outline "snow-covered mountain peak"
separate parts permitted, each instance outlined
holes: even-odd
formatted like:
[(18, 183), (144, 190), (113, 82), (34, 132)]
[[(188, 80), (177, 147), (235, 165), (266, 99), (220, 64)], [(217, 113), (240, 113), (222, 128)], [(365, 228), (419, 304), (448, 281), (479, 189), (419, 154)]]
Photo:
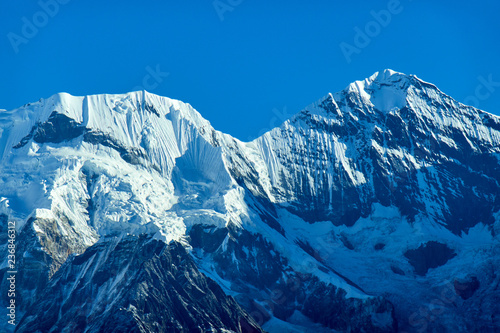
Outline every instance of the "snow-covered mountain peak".
[[(60, 287), (63, 293), (84, 281), (96, 298), (121, 290), (123, 258), (136, 258), (144, 263), (142, 252), (150, 249), (152, 242), (134, 241), (128, 234), (178, 241), (188, 247), (200, 271), (214, 280), (249, 311), (270, 319), (266, 330), (273, 332), (291, 331), (271, 326), (288, 321), (318, 329), (319, 323), (337, 331), (395, 331), (396, 320), (403, 324), (424, 301), (435, 298), (443, 281), (457, 276), (466, 280), (451, 280), (462, 299), (484, 302), (492, 310), (478, 321), (490, 324), (498, 292), (492, 281), (497, 278), (486, 274), (499, 265), (489, 258), (498, 258), (490, 244), (498, 242), (500, 199), (499, 185), (500, 118), (459, 103), (419, 78), (385, 69), (334, 94), (329, 94), (253, 142), (244, 143), (217, 131), (188, 104), (142, 91), (113, 95), (72, 96), (64, 92), (0, 115), (0, 227), (8, 220), (18, 221), (21, 271), (27, 272), (18, 281), (25, 310), (48, 308), (57, 300), (45, 296)], [(456, 332), (477, 319), (460, 316), (470, 303), (458, 304), (442, 313), (439, 322)], [(181, 277), (182, 290), (197, 299), (211, 288), (200, 288), (172, 270), (172, 276)], [(126, 281), (143, 286), (140, 277), (143, 266), (129, 265)], [(94, 304), (95, 299), (81, 299), (79, 290), (69, 304)], [(142, 309), (143, 305), (131, 300), (133, 307), (121, 302), (119, 308)], [(283, 298), (268, 297), (266, 290), (283, 291)], [(34, 279), (42, 281), (35, 292), (31, 286)], [(71, 313), (61, 309), (62, 318), (71, 318)], [(379, 295), (388, 295), (398, 311), (386, 300)], [(176, 269), (165, 256), (165, 267)], [(158, 281), (174, 281), (163, 274)], [(131, 295), (143, 295), (127, 287)], [(112, 249), (115, 260), (106, 254)]]
[(384, 113), (400, 109), (407, 105), (406, 97), (408, 89), (414, 77), (387, 69), (383, 71), (374, 73), (373, 75), (361, 81), (356, 81), (352, 83), (343, 91), (336, 94), (337, 99), (342, 94), (355, 94), (358, 99), (364, 104), (371, 106), (375, 109)]
[[(87, 246), (95, 240), (95, 231), (101, 234), (113, 233), (119, 230), (134, 230), (149, 223), (149, 230), (156, 230), (158, 225), (167, 239), (180, 239), (185, 225), (177, 222), (166, 213), (176, 202), (175, 187), (171, 180), (173, 171), (180, 178), (183, 171), (190, 174), (197, 170), (196, 176), (206, 182), (218, 183), (212, 187), (225, 187), (230, 181), (224, 166), (220, 148), (214, 147), (214, 139), (217, 135), (208, 121), (188, 104), (142, 91), (123, 94), (105, 94), (76, 97), (64, 92), (14, 110), (0, 113), (0, 191), (20, 217), (64, 215), (74, 221), (78, 220), (85, 230), (90, 226)], [(85, 205), (69, 209), (71, 198), (77, 196), (83, 198), (94, 196), (99, 197), (101, 210), (94, 206), (92, 214), (87, 214)], [(133, 202), (121, 194), (136, 191)], [(18, 173), (29, 175), (29, 179), (20, 184)], [(180, 232), (171, 231), (179, 226)], [(27, 200), (30, 192), (33, 200)], [(94, 223), (93, 214), (97, 216)]]
[(36, 102), (26, 104), (19, 108), (9, 111), (3, 110), (0, 114), (0, 119), (7, 118), (11, 121), (20, 122), (29, 120), (30, 123), (45, 122), (53, 112), (62, 114), (85, 126), (99, 125), (98, 120), (103, 120), (102, 117), (108, 117), (115, 118), (125, 114), (150, 112), (159, 117), (167, 115), (171, 112), (175, 113), (177, 117), (187, 119), (198, 127), (207, 126), (211, 124), (201, 116), (190, 104), (166, 97), (156, 95), (143, 90), (119, 94), (101, 94), (82, 96), (74, 96), (64, 92), (55, 94), (46, 99), (41, 99)]
[[(164, 139), (177, 133), (177, 141), (182, 141), (180, 135), (194, 131), (209, 138), (213, 129), (208, 121), (203, 118), (191, 105), (174, 99), (163, 97), (143, 91), (137, 91), (124, 94), (104, 94), (84, 96), (75, 96), (65, 93), (58, 93), (46, 99), (41, 99), (37, 102), (27, 104), (17, 109), (9, 111), (0, 112), (0, 158), (12, 147), (20, 148), (28, 143), (31, 139), (42, 140), (42, 135), (47, 140), (54, 142), (68, 141), (86, 132), (98, 133), (108, 135), (121, 144), (131, 147), (142, 147), (146, 149), (148, 133), (154, 132)], [(182, 131), (189, 127), (190, 131)], [(56, 137), (47, 138), (51, 134)], [(11, 132), (12, 127), (17, 130)]]
[(378, 71), (366, 79), (367, 81), (372, 82), (376, 81), (381, 82), (391, 82), (402, 77), (409, 77), (406, 74), (392, 70), (393, 69), (385, 69), (382, 71)]
[(434, 85), (421, 80), (414, 75), (409, 75), (389, 69), (385, 69), (370, 76), (362, 80), (357, 80), (351, 83), (344, 89), (334, 94), (330, 93), (318, 100), (318, 101), (307, 106), (300, 112), (290, 119), (287, 123), (294, 122), (309, 116), (328, 118), (333, 118), (342, 117), (346, 114), (350, 114), (357, 119), (359, 118), (358, 112), (365, 114), (397, 112), (407, 106), (409, 98), (414, 100), (419, 96), (424, 95), (428, 98), (429, 91), (431, 99), (439, 95), (445, 95), (438, 90)]

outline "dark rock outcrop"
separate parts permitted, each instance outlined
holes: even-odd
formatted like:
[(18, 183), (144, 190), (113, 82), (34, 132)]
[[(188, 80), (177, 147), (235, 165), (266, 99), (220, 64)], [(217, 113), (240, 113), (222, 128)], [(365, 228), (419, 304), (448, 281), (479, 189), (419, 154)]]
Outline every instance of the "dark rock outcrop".
[(84, 254), (71, 257), (52, 278), (43, 292), (21, 320), (16, 332), (54, 331), (91, 332), (226, 332), (262, 332), (257, 323), (230, 297), (226, 296), (222, 290), (216, 283), (199, 272), (190, 256), (180, 243), (172, 242), (168, 244), (145, 235), (138, 236), (126, 236), (122, 239), (112, 238), (103, 240), (86, 250)]
[(409, 262), (413, 267), (417, 275), (425, 275), (430, 268), (435, 268), (443, 265), (449, 260), (456, 256), (456, 253), (445, 244), (433, 241), (431, 241), (422, 245), (416, 249), (406, 251), (404, 254), (406, 258), (408, 258)]
[(86, 132), (86, 128), (72, 119), (63, 114), (54, 111), (45, 122), (33, 126), (29, 134), (26, 136), (16, 145), (12, 148), (18, 149), (24, 146), (32, 139), (38, 143), (58, 143), (70, 140), (80, 136)]
[(479, 289), (480, 285), (479, 281), (478, 281), (477, 277), (473, 276), (468, 276), (467, 278), (463, 279), (455, 279), (454, 283), (454, 287), (455, 291), (461, 298), (465, 300), (468, 299)]
[[(259, 324), (263, 324), (273, 316), (285, 322), (296, 310), (326, 327), (340, 331), (363, 332), (394, 332), (397, 328), (392, 304), (381, 297), (369, 297), (365, 300), (347, 297), (346, 291), (321, 281), (313, 275), (296, 272), (288, 265), (288, 261), (275, 250), (273, 245), (261, 236), (233, 226), (217, 229), (210, 226), (197, 225), (190, 230), (191, 244), (204, 250), (215, 264), (216, 273), (221, 277), (231, 282), (231, 288), (239, 293), (237, 300), (255, 319)], [(308, 244), (299, 242), (301, 247), (315, 259), (320, 260)], [(333, 272), (330, 268), (324, 267), (325, 272)]]

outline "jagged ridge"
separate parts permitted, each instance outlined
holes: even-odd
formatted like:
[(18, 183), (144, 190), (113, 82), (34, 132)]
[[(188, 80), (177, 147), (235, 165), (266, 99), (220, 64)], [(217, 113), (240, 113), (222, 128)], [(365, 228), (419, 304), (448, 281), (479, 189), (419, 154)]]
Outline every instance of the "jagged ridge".
[[(0, 113), (0, 197), (4, 197), (1, 213), (18, 222), (25, 254), (19, 263), (25, 269), (38, 265), (41, 282), (53, 275), (71, 253), (79, 254), (103, 237), (147, 233), (169, 242), (174, 240), (192, 248), (200, 270), (215, 280), (229, 294), (239, 293), (238, 301), (249, 311), (260, 312), (264, 328), (289, 327), (284, 321), (296, 323), (300, 329), (322, 329), (311, 321), (339, 330), (393, 331), (397, 322), (406, 330), (412, 309), (437, 292), (411, 276), (418, 270), (432, 287), (440, 280), (456, 277), (460, 281), (475, 281), (472, 295), (431, 325), (476, 329), (497, 323), (488, 313), (458, 317), (473, 302), (492, 302), (499, 293), (489, 270), (498, 251), (499, 167), (500, 118), (458, 103), (432, 85), (412, 76), (385, 70), (320, 100), (253, 142), (245, 143), (216, 131), (188, 104), (144, 92), (74, 97), (63, 93), (13, 111)], [(457, 254), (431, 267), (419, 260), (435, 241)], [(336, 316), (311, 311), (316, 298), (327, 309), (343, 304)], [(26, 299), (43, 292), (44, 285), (32, 288), (26, 280), (20, 283)], [(268, 294), (274, 287), (288, 295), (284, 302)], [(300, 279), (302, 286), (289, 293), (288, 282)], [(412, 290), (411, 301), (405, 302), (400, 290)], [(265, 317), (258, 305), (266, 303), (272, 308)], [(417, 253), (417, 261), (408, 262), (407, 253)], [(386, 300), (374, 296), (385, 294), (396, 307), (396, 311)], [(356, 313), (355, 320), (341, 311)]]

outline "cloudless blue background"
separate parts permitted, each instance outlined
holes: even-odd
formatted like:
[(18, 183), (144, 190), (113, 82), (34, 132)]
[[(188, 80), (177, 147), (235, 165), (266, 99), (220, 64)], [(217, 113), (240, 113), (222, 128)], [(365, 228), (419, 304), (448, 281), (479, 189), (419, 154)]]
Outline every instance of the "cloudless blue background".
[[(460, 101), (474, 95), (481, 76), (500, 83), (500, 1), (450, 1), (400, 0), (402, 11), (391, 17), (391, 21), (348, 63), (339, 46), (342, 42), (354, 45), (355, 27), (363, 29), (374, 19), (369, 12), (386, 9), (390, 1), (275, 1), (253, 0), (220, 0), (233, 10), (224, 12), (222, 21), (211, 0), (203, 1), (186, 0), (178, 1), (154, 0), (133, 1), (73, 0), (59, 6), (59, 12), (48, 20), (26, 44), (20, 44), (16, 53), (8, 37), (9, 32), (22, 36), (23, 16), (32, 23), (34, 15), (43, 10), (36, 0), (20, 0), (0, 2), (0, 108), (11, 109), (61, 91), (77, 95), (127, 92), (141, 85), (150, 68), (170, 73), (151, 92), (190, 103), (217, 129), (231, 134), (243, 140), (251, 139), (328, 93), (340, 90), (354, 80), (366, 78), (376, 71), (388, 68), (417, 76), (436, 85), (446, 93)], [(478, 106), (492, 113), (500, 114), (500, 87), (496, 87)]]

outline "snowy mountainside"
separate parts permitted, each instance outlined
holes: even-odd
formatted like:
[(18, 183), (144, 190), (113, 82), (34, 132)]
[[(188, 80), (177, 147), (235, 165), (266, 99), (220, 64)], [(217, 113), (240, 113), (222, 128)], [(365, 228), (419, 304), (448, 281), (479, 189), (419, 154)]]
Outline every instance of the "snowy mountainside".
[[(443, 93), (436, 87), (413, 76), (387, 70), (360, 81), (356, 81), (340, 92), (328, 95), (251, 143), (260, 153), (260, 161), (267, 166), (259, 179), (268, 186), (269, 198), (280, 207), (282, 225), (288, 238), (294, 238), (320, 262), (346, 277), (369, 294), (384, 295), (395, 305), (399, 328), (410, 331), (437, 329), (464, 331), (487, 331), (500, 326), (497, 305), (472, 314), (468, 311), (479, 303), (494, 304), (499, 299), (498, 274), (492, 273), (500, 261), (498, 241), (500, 195), (500, 121), (499, 117), (459, 103)], [(447, 302), (434, 320), (414, 309), (441, 298), (440, 293), (450, 290), (457, 294), (462, 292), (454, 286), (473, 285), (476, 278), (479, 282), (478, 298), (453, 298), (454, 307)], [(326, 226), (323, 233), (317, 233), (303, 222), (295, 223), (296, 216), (316, 227), (319, 222)]]
[[(274, 207), (265, 201), (265, 190), (256, 197), (239, 185), (233, 176), (237, 170), (257, 176), (251, 156), (245, 156), (245, 145), (237, 140), (216, 131), (190, 106), (181, 102), (143, 92), (136, 92), (123, 95), (100, 95), (81, 97), (60, 94), (2, 115), (2, 155), (0, 196), (4, 198), (2, 212), (9, 219), (16, 220), (20, 231), (19, 244), (23, 254), (19, 261), (22, 271), (19, 284), (22, 311), (29, 311), (43, 295), (45, 286), (34, 286), (29, 282), (33, 266), (40, 267), (36, 274), (42, 282), (52, 278), (70, 254), (80, 254), (104, 237), (146, 233), (168, 242), (175, 239), (190, 249), (190, 238), (196, 237), (196, 226), (214, 227), (227, 235), (216, 244), (217, 251), (213, 256), (214, 264), (206, 268), (206, 273), (216, 277), (223, 275), (230, 284), (247, 285), (248, 291), (240, 293), (240, 298), (245, 298), (249, 310), (256, 304), (249, 295), (256, 287), (269, 288), (278, 283), (283, 283), (301, 273), (309, 273), (303, 279), (310, 282), (309, 288), (349, 289), (339, 294), (336, 301), (344, 305), (340, 312), (355, 311), (360, 314), (357, 325), (374, 325), (392, 327), (392, 320), (383, 324), (371, 323), (371, 312), (364, 309), (364, 303), (388, 313), (391, 319), (392, 307), (383, 299), (367, 297), (363, 292), (349, 286), (341, 277), (318, 270), (316, 274), (310, 274), (311, 268), (319, 265), (292, 241), (288, 241), (276, 231), (279, 225), (275, 217)], [(248, 243), (251, 254), (242, 253), (235, 241)], [(282, 266), (277, 266), (269, 275), (266, 269), (274, 264), (274, 257), (281, 257)], [(284, 255), (275, 250), (275, 245), (281, 245)], [(228, 268), (236, 264), (236, 269), (228, 275)], [(246, 262), (249, 256), (254, 257), (254, 262)], [(261, 188), (257, 181), (252, 189)], [(235, 263), (234, 258), (240, 258), (241, 264)], [(261, 266), (264, 256), (267, 267)], [(350, 297), (359, 297), (359, 302)], [(350, 325), (344, 321), (340, 325)], [(283, 245), (280, 238), (287, 242)]]
[[(460, 104), (441, 92), (437, 88), (414, 77), (386, 70), (363, 81), (357, 81), (338, 93), (327, 96), (256, 140), (267, 167), (272, 197), (276, 202), (284, 204), (311, 221), (331, 220), (336, 224), (352, 224), (362, 217), (368, 216), (375, 201), (387, 206), (394, 205), (410, 218), (422, 215), (446, 226), (457, 234), (479, 223), (493, 224), (492, 214), (500, 209), (500, 200), (497, 196), (500, 171), (497, 156), (500, 151), (500, 137), (498, 117)], [(473, 200), (471, 211), (464, 211), (459, 203), (464, 196)], [(452, 181), (454, 176), (464, 177), (469, 184)], [(478, 184), (477, 192), (472, 184)]]
[[(274, 333), (284, 330), (373, 332), (439, 330), (486, 331), (500, 325), (496, 302), (500, 299), (495, 268), (499, 265), (500, 192), (500, 118), (459, 103), (432, 85), (412, 76), (385, 69), (313, 104), (253, 142), (243, 142), (217, 131), (188, 104), (145, 92), (77, 97), (62, 93), (12, 111), (0, 111), (0, 219), (16, 221), (18, 230), (19, 295), (25, 330), (33, 330), (42, 295), (55, 294), (62, 270), (97, 289), (104, 288), (92, 274), (84, 277), (73, 263), (84, 259), (88, 251), (108, 251), (110, 237), (135, 237), (144, 234), (164, 242), (178, 241), (189, 251), (199, 270), (238, 302), (244, 311), (228, 315), (212, 307), (214, 320), (209, 322), (199, 311), (179, 313), (179, 322), (201, 321), (196, 325), (234, 330), (236, 317), (251, 315), (257, 324)], [(417, 310), (438, 299), (445, 305), (431, 317)], [(184, 302), (192, 302), (201, 282), (185, 285)], [(124, 247), (120, 256), (140, 255), (140, 246)], [(453, 303), (441, 300), (443, 290), (453, 293)], [(154, 327), (156, 319), (148, 315), (143, 327)], [(73, 293), (74, 304), (89, 303)], [(51, 298), (43, 304), (59, 306), (57, 298)], [(137, 269), (127, 268), (127, 274), (144, 274)], [(93, 269), (102, 264), (88, 259)], [(469, 308), (483, 307), (481, 311), (469, 312)], [(89, 324), (82, 331), (96, 331)], [(68, 287), (78, 282), (69, 278)], [(61, 326), (66, 319), (55, 318)], [(7, 271), (4, 262), (0, 275)]]

